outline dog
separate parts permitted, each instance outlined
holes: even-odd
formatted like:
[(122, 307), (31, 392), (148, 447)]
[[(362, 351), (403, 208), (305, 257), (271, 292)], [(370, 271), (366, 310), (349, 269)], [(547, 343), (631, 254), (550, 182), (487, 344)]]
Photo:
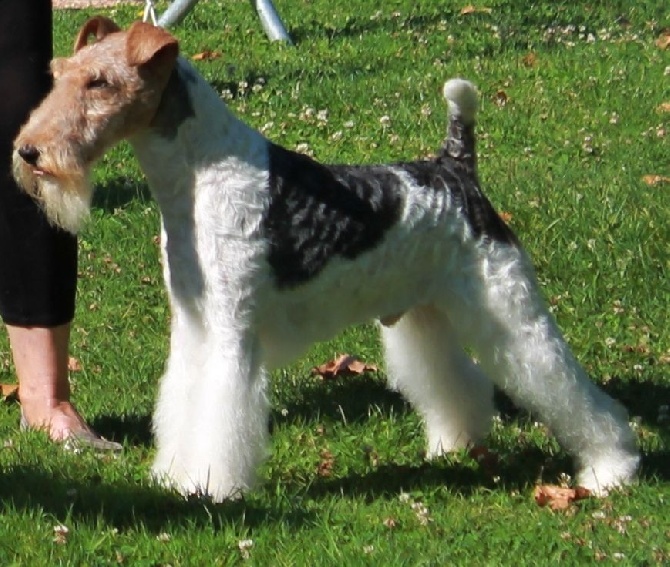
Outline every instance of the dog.
[[(108, 18), (95, 17), (80, 29), (71, 58), (53, 60), (54, 88), (21, 130), (15, 142), (13, 161), (16, 180), (41, 203), (52, 223), (76, 234), (89, 213), (92, 190), (89, 170), (107, 149), (124, 139), (130, 142), (161, 211), (163, 269), (172, 311), (170, 351), (153, 419), (157, 451), (151, 474), (159, 481), (184, 493), (206, 495), (219, 502), (253, 488), (257, 469), (266, 454), (269, 405), (266, 395), (266, 371), (296, 358), (314, 342), (327, 339), (349, 325), (373, 319), (380, 322), (390, 386), (401, 392), (424, 418), (429, 459), (479, 442), (488, 432), (494, 411), (493, 388), (495, 383), (520, 406), (537, 413), (575, 461), (577, 483), (599, 495), (633, 481), (639, 463), (638, 449), (625, 409), (595, 386), (575, 359), (545, 305), (526, 252), (479, 188), (475, 147), (476, 88), (468, 81), (454, 78), (443, 86), (449, 114), (446, 139), (435, 158), (387, 165), (325, 165), (273, 143), (235, 117), (212, 88), (179, 53), (178, 41), (164, 29), (137, 22), (124, 31)], [(472, 348), (479, 360), (475, 363), (463, 348)]]

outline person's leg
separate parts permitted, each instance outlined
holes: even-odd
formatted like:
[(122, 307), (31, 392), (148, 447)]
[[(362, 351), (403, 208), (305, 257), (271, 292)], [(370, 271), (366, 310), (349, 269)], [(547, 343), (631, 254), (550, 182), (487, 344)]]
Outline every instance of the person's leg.
[(53, 440), (60, 440), (68, 437), (72, 431), (79, 431), (87, 429), (83, 420), (70, 402), (70, 386), (68, 378), (68, 354), (70, 327), (68, 323), (55, 327), (26, 327), (7, 325), (15, 367), (19, 381), (19, 398), (21, 402), (24, 423), (33, 428), (46, 429)]
[(34, 327), (7, 325), (15, 367), (19, 381), (19, 397), (21, 404), (21, 428), (44, 429), (52, 440), (72, 442), (75, 447), (87, 446), (100, 451), (120, 451), (122, 446), (98, 436), (85, 422), (70, 401), (70, 385), (68, 377), (68, 358), (70, 324), (67, 323), (53, 327)]
[[(50, 0), (1, 0), (0, 5), (0, 143), (0, 315), (7, 326), (19, 384), (19, 395), (22, 406), (22, 426), (46, 429), (52, 439), (77, 438), (89, 444), (97, 440), (70, 402), (70, 390), (68, 378), (68, 357), (70, 324), (74, 315), (77, 274), (77, 242), (74, 236), (50, 226), (43, 213), (33, 200), (18, 188), (12, 177), (11, 158), (13, 141), (32, 108), (36, 106), (51, 88), (49, 62), (52, 57), (52, 9)], [(110, 449), (121, 447), (115, 444)]]

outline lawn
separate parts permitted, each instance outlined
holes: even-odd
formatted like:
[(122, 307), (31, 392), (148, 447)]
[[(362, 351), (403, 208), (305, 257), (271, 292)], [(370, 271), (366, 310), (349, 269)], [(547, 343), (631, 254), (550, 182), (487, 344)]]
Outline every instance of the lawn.
[[(663, 0), (580, 2), (495, 0), (475, 3), (429, 0), (276, 0), (276, 5), (296, 45), (269, 43), (248, 1), (202, 1), (175, 30), (184, 56), (190, 58), (236, 113), (276, 142), (326, 161), (374, 163), (424, 157), (436, 149), (444, 137), (446, 112), (440, 91), (445, 80), (458, 75), (476, 82), (482, 98), (478, 124), (481, 181), (488, 195), (517, 233), (533, 259), (546, 298), (572, 348), (597, 383), (628, 407), (644, 455), (639, 483), (604, 499), (583, 499), (558, 512), (538, 505), (533, 497), (535, 486), (570, 482), (571, 462), (544, 426), (500, 396), (498, 416), (487, 442), (492, 458), (480, 460), (465, 451), (427, 464), (420, 419), (398, 394), (387, 391), (379, 341), (373, 324), (352, 328), (272, 376), (272, 443), (260, 486), (242, 501), (218, 505), (182, 498), (153, 485), (147, 477), (153, 453), (149, 419), (167, 352), (169, 313), (158, 259), (159, 214), (128, 146), (109, 152), (96, 169), (96, 197), (92, 220), (80, 236), (79, 300), (72, 341), (72, 380), (76, 404), (99, 432), (125, 444), (121, 457), (67, 453), (37, 432), (18, 432), (19, 406), (10, 396), (0, 406), (0, 564), (5, 565), (378, 565), (576, 565), (599, 561), (629, 565), (667, 565), (670, 561), (670, 325), (668, 320), (670, 252), (670, 110), (670, 14)], [(345, 352), (380, 370), (325, 381), (311, 369)], [(92, 11), (56, 11), (54, 34), (57, 55), (68, 55), (77, 30)], [(0, 383), (16, 381), (5, 335), (0, 338)], [(124, 26), (141, 16), (141, 8), (124, 6), (102, 11)]]

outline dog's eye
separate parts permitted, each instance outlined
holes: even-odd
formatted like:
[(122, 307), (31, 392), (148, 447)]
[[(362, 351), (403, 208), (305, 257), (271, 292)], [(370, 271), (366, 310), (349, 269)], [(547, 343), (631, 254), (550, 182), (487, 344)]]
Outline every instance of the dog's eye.
[(98, 78), (93, 78), (88, 81), (87, 86), (88, 89), (99, 89), (109, 87), (110, 83), (103, 77), (96, 77)]

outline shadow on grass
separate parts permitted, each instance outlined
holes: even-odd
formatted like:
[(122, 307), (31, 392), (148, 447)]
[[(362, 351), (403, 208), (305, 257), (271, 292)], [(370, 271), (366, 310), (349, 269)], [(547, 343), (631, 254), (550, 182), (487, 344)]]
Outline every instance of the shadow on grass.
[[(382, 379), (358, 377), (320, 383), (310, 383), (302, 389), (302, 397), (285, 405), (286, 418), (276, 410), (272, 413), (272, 424), (289, 423), (300, 424), (313, 421), (363, 423), (371, 417), (371, 407), (375, 406), (375, 419), (381, 417), (401, 416), (413, 410), (400, 394), (388, 389)], [(322, 489), (349, 492), (377, 490), (379, 486), (390, 487), (391, 492), (404, 487), (416, 485), (418, 481), (431, 483), (437, 477), (440, 484), (454, 484), (466, 493), (470, 484), (487, 486), (491, 475), (480, 476), (451, 463), (448, 467), (427, 464), (416, 467), (387, 467), (363, 476), (358, 476), (339, 481), (324, 481), (312, 489), (317, 492)], [(647, 381), (641, 382), (634, 379), (613, 378), (603, 388), (608, 394), (621, 402), (642, 426), (656, 428), (665, 447), (670, 447), (670, 424), (658, 425), (659, 406), (670, 401), (670, 385)], [(572, 470), (568, 458), (550, 455), (532, 447), (519, 446), (517, 451), (505, 457), (496, 473), (506, 483), (518, 488), (536, 480), (540, 477), (553, 478), (561, 471)], [(670, 480), (670, 450), (663, 449), (646, 452), (643, 456), (640, 474), (641, 479)], [(504, 393), (496, 391), (496, 406), (504, 422), (533, 419), (524, 410), (520, 410)]]
[(107, 439), (132, 445), (150, 447), (153, 443), (151, 427), (152, 419), (151, 415), (127, 415), (122, 417), (114, 416), (98, 416), (90, 424), (94, 430)]
[(152, 197), (149, 189), (146, 183), (123, 177), (118, 177), (106, 183), (96, 185), (95, 191), (93, 196), (92, 207), (110, 213), (114, 212), (115, 209), (125, 206), (134, 201), (145, 202), (147, 203), (152, 201)]
[[(670, 383), (663, 383), (659, 381), (641, 381), (636, 376), (630, 377), (614, 377), (602, 387), (609, 395), (618, 400), (627, 408), (631, 416), (648, 425), (659, 425), (659, 409), (661, 405), (670, 403)], [(670, 423), (666, 422), (665, 432), (670, 435)]]
[(306, 494), (313, 498), (319, 498), (328, 495), (342, 494), (346, 496), (362, 497), (365, 501), (371, 501), (381, 498), (397, 498), (401, 492), (427, 492), (444, 486), (451, 493), (466, 497), (484, 489), (508, 491), (522, 491), (533, 485), (542, 474), (552, 474), (549, 468), (556, 468), (556, 475), (567, 462), (563, 459), (547, 459), (547, 455), (538, 450), (532, 451), (528, 450), (519, 453), (498, 463), (493, 467), (480, 466), (467, 456), (462, 458), (450, 457), (411, 465), (391, 464), (382, 465), (364, 473), (352, 473), (342, 478), (322, 479), (310, 486)]
[[(81, 481), (51, 475), (36, 468), (18, 467), (4, 475), (0, 488), (0, 500), (19, 508), (38, 506), (59, 515), (69, 512), (83, 519), (92, 520), (101, 515), (110, 523), (120, 528), (140, 524), (158, 533), (172, 523), (179, 523), (185, 519), (198, 525), (225, 526), (244, 517), (245, 525), (251, 526), (280, 521), (299, 526), (313, 519), (301, 506), (302, 498), (317, 500), (338, 495), (361, 498), (367, 501), (383, 498), (396, 498), (400, 492), (429, 491), (444, 486), (452, 493), (467, 497), (481, 490), (525, 492), (539, 482), (554, 483), (561, 472), (573, 470), (570, 460), (564, 453), (552, 454), (520, 436), (515, 446), (496, 447), (494, 440), (490, 444), (493, 460), (479, 463), (464, 452), (430, 462), (363, 464), (354, 471), (339, 477), (317, 476), (310, 485), (281, 480), (281, 470), (267, 485), (282, 484), (281, 493), (295, 494), (290, 504), (273, 497), (271, 487), (266, 498), (261, 491), (262, 504), (255, 493), (246, 501), (214, 506), (201, 501), (187, 502), (175, 495), (133, 480), (105, 483), (94, 480)], [(282, 404), (286, 412), (273, 409), (270, 428), (290, 424), (302, 426), (306, 423), (342, 422), (344, 415), (348, 424), (362, 424), (371, 419), (405, 415), (412, 410), (398, 393), (387, 389), (382, 378), (362, 376), (325, 382), (311, 381), (297, 387), (288, 403)], [(670, 385), (622, 379), (612, 379), (605, 387), (608, 393), (623, 402), (633, 416), (640, 416), (641, 423), (656, 424), (659, 404), (670, 398)], [(151, 446), (152, 441), (150, 429), (151, 419), (147, 414), (120, 417), (99, 417), (92, 425), (104, 436), (133, 445)], [(664, 448), (644, 454), (640, 476), (642, 481), (670, 480), (670, 452)], [(498, 394), (496, 400), (505, 421), (532, 419), (518, 410), (504, 395)]]
[(160, 533), (172, 526), (181, 525), (188, 519), (188, 526), (209, 527), (219, 530), (240, 522), (242, 517), (245, 525), (250, 527), (281, 522), (298, 527), (312, 520), (314, 516), (293, 503), (284, 509), (280, 503), (275, 507), (242, 500), (215, 505), (199, 499), (187, 500), (175, 494), (156, 488), (125, 480), (109, 483), (89, 479), (85, 481), (53, 475), (36, 467), (20, 466), (3, 472), (3, 481), (0, 485), (0, 500), (4, 506), (17, 510), (39, 509), (58, 518), (69, 517), (94, 526), (101, 518), (107, 523), (119, 529), (145, 528), (152, 533)]
[(604, 387), (605, 391), (610, 395), (621, 402), (628, 410), (631, 417), (646, 429), (653, 429), (660, 437), (663, 449), (651, 452), (646, 452), (643, 456), (640, 473), (640, 479), (649, 479), (670, 480), (670, 420), (661, 418), (660, 406), (670, 404), (670, 384), (660, 383), (660, 376), (658, 381), (641, 381), (636, 377), (613, 377)]
[[(526, 492), (539, 482), (554, 483), (560, 472), (572, 470), (570, 460), (564, 453), (553, 454), (520, 437), (517, 445), (504, 447), (491, 446), (492, 459), (479, 462), (463, 452), (430, 462), (365, 464), (354, 471), (339, 477), (317, 476), (309, 486), (280, 478), (270, 479), (267, 492), (260, 489), (244, 501), (213, 505), (201, 500), (187, 501), (174, 494), (148, 484), (143, 479), (131, 478), (109, 482), (95, 476), (79, 479), (57, 471), (53, 473), (36, 466), (21, 465), (2, 472), (3, 481), (0, 485), (0, 502), (17, 510), (38, 508), (57, 517), (71, 516), (75, 520), (94, 524), (101, 518), (107, 523), (120, 529), (142, 528), (158, 534), (187, 520), (190, 525), (223, 529), (243, 521), (245, 526), (252, 527), (282, 522), (297, 528), (314, 521), (315, 512), (309, 511), (308, 501), (339, 496), (361, 498), (366, 501), (397, 498), (401, 492), (427, 492), (445, 486), (450, 493), (468, 497), (481, 490)], [(291, 420), (312, 422), (330, 415), (335, 419), (340, 415), (339, 405), (352, 422), (370, 419), (368, 408), (373, 403), (385, 416), (411, 411), (398, 394), (386, 390), (380, 379), (356, 379), (329, 384), (320, 388), (314, 383), (308, 389), (309, 398), (289, 404)], [(122, 418), (102, 417), (93, 424), (102, 434), (130, 444), (150, 445), (150, 416), (131, 416)], [(649, 416), (652, 405), (647, 400), (667, 399), (670, 387), (659, 385), (648, 390), (649, 384), (620, 382), (609, 383), (608, 390), (631, 403), (631, 410)], [(670, 451), (660, 450), (644, 455), (641, 473), (642, 481), (670, 480)], [(281, 491), (273, 490), (272, 484), (281, 484)], [(274, 493), (289, 495), (278, 499)]]
[[(298, 392), (299, 398), (284, 402), (281, 412), (278, 408), (273, 408), (271, 423), (300, 423), (314, 420), (360, 423), (368, 420), (374, 407), (376, 413), (388, 417), (392, 415), (403, 415), (412, 410), (410, 406), (398, 392), (390, 390), (382, 379), (376, 378), (353, 377), (330, 380), (305, 382)], [(285, 409), (286, 417), (282, 415)]]

